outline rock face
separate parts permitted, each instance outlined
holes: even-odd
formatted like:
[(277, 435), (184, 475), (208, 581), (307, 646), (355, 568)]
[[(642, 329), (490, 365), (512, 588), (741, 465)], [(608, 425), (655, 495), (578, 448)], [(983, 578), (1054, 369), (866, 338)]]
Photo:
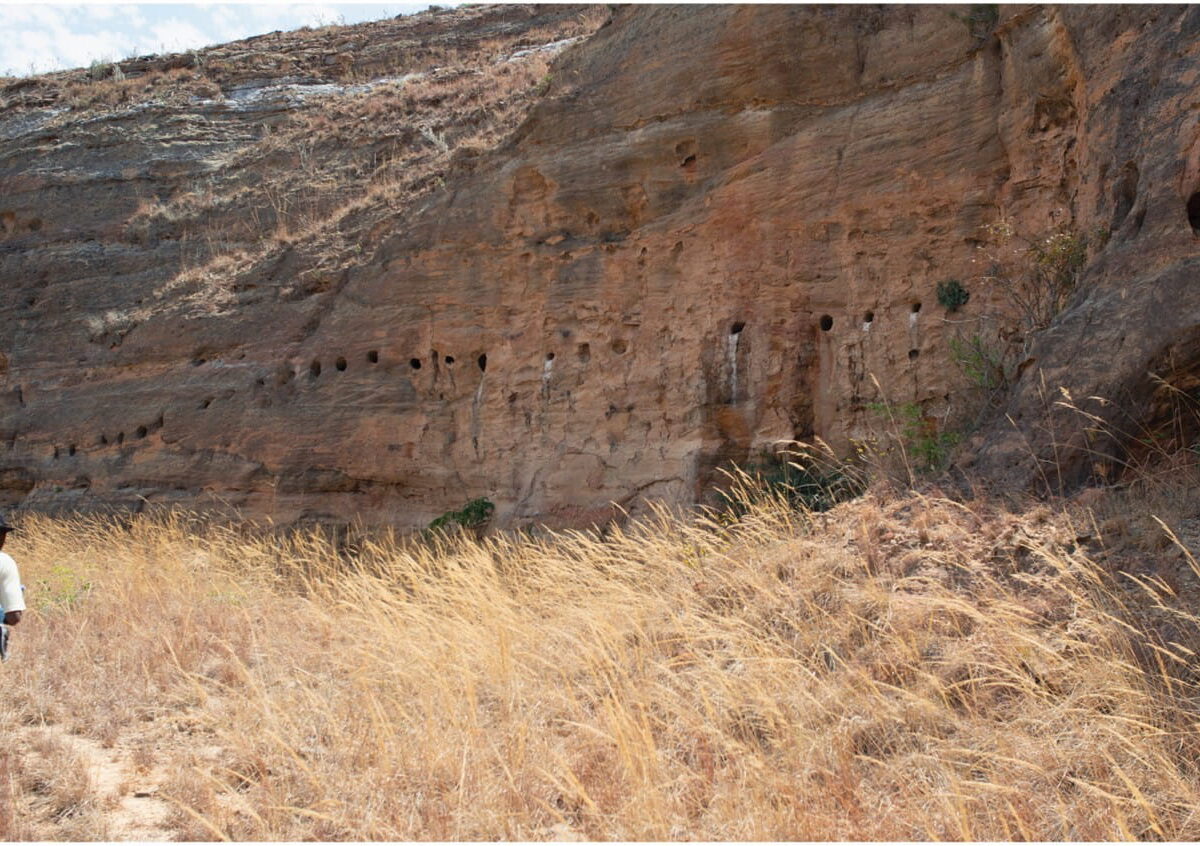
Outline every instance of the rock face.
[[(287, 50), (250, 42), (204, 54), (159, 96), (108, 105), (76, 78), (11, 83), (0, 119), (0, 273), (5, 331), (0, 479), (10, 501), (45, 508), (222, 501), (271, 519), (360, 520), (412, 528), (479, 495), (493, 500), (498, 523), (592, 524), (651, 500), (696, 501), (724, 462), (750, 460), (777, 439), (822, 437), (840, 449), (878, 428), (877, 402), (912, 403), (933, 430), (955, 422), (971, 386), (953, 362), (950, 339), (1012, 312), (1009, 294), (984, 267), (987, 226), (1011, 220), (1020, 232), (1112, 230), (1062, 314), (1030, 343), (1010, 409), (1025, 435), (998, 424), (980, 435), (980, 470), (1028, 484), (1038, 468), (1012, 441), (1038, 440), (1054, 411), (1036, 403), (1041, 384), (1157, 402), (1146, 368), (1178, 381), (1197, 372), (1197, 305), (1186, 281), (1197, 251), (1188, 203), (1200, 228), (1200, 137), (1192, 115), (1198, 14), (1191, 9), (992, 7), (654, 7), (619, 9), (479, 7), (388, 25), (292, 36)], [(958, 312), (938, 304), (937, 284), (961, 278), (972, 296)], [(83, 104), (62, 110), (73, 83)]]
[(1200, 259), (1200, 131), (1196, 118), (1196, 80), (1200, 72), (1200, 10), (1192, 8), (1109, 9), (1099, 16), (1080, 6), (1059, 9), (1047, 44), (1067, 59), (1063, 75), (1070, 130), (1062, 145), (1073, 188), (1068, 212), (1074, 220), (1108, 233), (1108, 241), (1083, 271), (1076, 296), (1050, 327), (1033, 340), (1025, 369), (1002, 416), (983, 431), (978, 456), (969, 455), (962, 462), (1004, 486), (1056, 491), (1087, 482), (1112, 482), (1149, 459), (1195, 444), (1200, 431), (1200, 291), (1194, 283)]

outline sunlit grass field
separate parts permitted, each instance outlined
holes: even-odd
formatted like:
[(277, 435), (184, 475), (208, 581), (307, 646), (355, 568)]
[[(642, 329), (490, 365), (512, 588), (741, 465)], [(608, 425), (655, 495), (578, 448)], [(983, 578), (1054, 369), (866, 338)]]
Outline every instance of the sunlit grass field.
[(1018, 507), (880, 485), (824, 514), (808, 514), (761, 495), (740, 519), (667, 515), (606, 532), (451, 539), (431, 544), (381, 536), (337, 543), (320, 532), (277, 533), (208, 524), (193, 515), (166, 513), (117, 520), (27, 518), (7, 548), (20, 563), (31, 610), (14, 633), (0, 718), (16, 739), (0, 756), (0, 833), (4, 838), (105, 839), (122, 835), (113, 821), (117, 798), (101, 795), (69, 738), (87, 738), (130, 762), (128, 790), (153, 777), (168, 836), (184, 839), (654, 839), (758, 840), (889, 839), (1197, 839), (1200, 835), (1197, 571), (1188, 543), (1165, 528), (1185, 516), (1187, 496), (1164, 497), (1164, 525), (1153, 522), (1150, 498), (1132, 493), (1089, 503)]

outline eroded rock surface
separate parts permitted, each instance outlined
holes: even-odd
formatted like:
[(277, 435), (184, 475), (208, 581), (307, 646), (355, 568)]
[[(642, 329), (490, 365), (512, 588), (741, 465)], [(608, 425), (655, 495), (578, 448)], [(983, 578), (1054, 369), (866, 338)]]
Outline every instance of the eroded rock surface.
[[(47, 508), (150, 501), (228, 502), (254, 515), (417, 526), (480, 495), (494, 501), (498, 523), (588, 524), (656, 498), (682, 504), (699, 498), (722, 462), (749, 460), (776, 439), (823, 437), (840, 450), (877, 424), (873, 402), (916, 403), (932, 427), (947, 426), (963, 405), (964, 376), (953, 363), (948, 340), (985, 315), (1006, 311), (1006, 291), (985, 281), (981, 230), (1003, 218), (1030, 235), (1063, 227), (1111, 230), (1068, 310), (1036, 339), (1011, 406), (1028, 439), (1037, 418), (1030, 400), (1043, 378), (1095, 393), (1134, 386), (1152, 360), (1191, 361), (1197, 311), (1186, 282), (1197, 246), (1186, 208), (1200, 178), (1194, 104), (1196, 14), (1191, 9), (1000, 7), (997, 19), (966, 20), (949, 8), (722, 6), (596, 9), (483, 7), (422, 17), (415, 30), (346, 28), (315, 34), (307, 52), (248, 42), (199, 59), (194, 92), (64, 109), (70, 80), (10, 84), (0, 116), (0, 272), (5, 326), (0, 481), (9, 500)], [(1008, 428), (988, 432), (980, 466), (999, 478), (1024, 474)], [(937, 303), (938, 282), (967, 279), (971, 301), (953, 314)]]

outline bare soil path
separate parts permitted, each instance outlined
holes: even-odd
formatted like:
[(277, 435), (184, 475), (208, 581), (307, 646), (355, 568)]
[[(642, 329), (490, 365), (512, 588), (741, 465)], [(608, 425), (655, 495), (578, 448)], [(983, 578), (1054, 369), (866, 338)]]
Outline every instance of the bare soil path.
[[(61, 726), (49, 725), (28, 730), (52, 738), (62, 744), (85, 767), (94, 805), (102, 814), (104, 838), (115, 841), (167, 841), (173, 838), (174, 832), (167, 824), (172, 805), (158, 794), (164, 775), (160, 766), (138, 766), (132, 750), (119, 742), (109, 748), (92, 738), (71, 733)], [(38, 755), (39, 743), (27, 745), (29, 755)]]
[(150, 768), (149, 772), (139, 773), (132, 760), (129, 750), (116, 746), (106, 749), (100, 743), (87, 737), (64, 735), (64, 739), (87, 763), (101, 806), (109, 809), (106, 814), (110, 838), (121, 841), (159, 841), (171, 839), (172, 832), (165, 824), (171, 806), (157, 794), (162, 775), (156, 768)]

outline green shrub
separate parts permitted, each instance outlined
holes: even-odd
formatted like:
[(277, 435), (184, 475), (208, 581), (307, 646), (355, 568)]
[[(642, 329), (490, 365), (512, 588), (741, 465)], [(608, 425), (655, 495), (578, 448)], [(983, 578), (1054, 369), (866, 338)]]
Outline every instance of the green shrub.
[(935, 421), (926, 417), (919, 403), (910, 402), (895, 407), (883, 401), (867, 405), (869, 410), (887, 419), (894, 425), (905, 454), (912, 461), (913, 469), (923, 472), (938, 472), (946, 467), (952, 448), (960, 442), (961, 436), (956, 432), (940, 431)]
[(1066, 306), (1076, 289), (1079, 275), (1087, 263), (1090, 240), (1088, 235), (1065, 229), (1036, 239), (1026, 250), (1027, 269), (1018, 273), (1011, 290), (1013, 300), (1021, 311), (1028, 330), (1034, 332), (1045, 329)]
[(968, 429), (973, 429), (1004, 403), (1017, 378), (1020, 346), (997, 337), (989, 341), (977, 332), (968, 336), (960, 335), (949, 339), (948, 344), (952, 361), (965, 377), (972, 390), (967, 392), (958, 423)]
[(937, 284), (936, 294), (938, 302), (951, 313), (955, 312), (969, 302), (970, 294), (957, 279), (948, 279)]
[(968, 338), (956, 337), (949, 340), (951, 358), (973, 386), (987, 392), (1006, 391), (1013, 381), (1014, 376), (1011, 365), (1011, 357), (1000, 347), (987, 344), (977, 333)]
[[(858, 497), (865, 491), (866, 482), (862, 473), (848, 463), (837, 460), (830, 454), (813, 450), (805, 445), (798, 445), (798, 450), (775, 453), (766, 452), (739, 469), (748, 485), (735, 484), (732, 491), (719, 491), (720, 497), (733, 512), (740, 514), (745, 512), (753, 495), (762, 494), (782, 500), (796, 511), (822, 512), (830, 509), (839, 503)], [(740, 474), (734, 473), (731, 477), (738, 479)]]
[(477, 529), (489, 521), (495, 508), (494, 504), (486, 498), (477, 498), (466, 503), (461, 509), (444, 513), (429, 524), (428, 531), (448, 531), (455, 528), (468, 529)]

